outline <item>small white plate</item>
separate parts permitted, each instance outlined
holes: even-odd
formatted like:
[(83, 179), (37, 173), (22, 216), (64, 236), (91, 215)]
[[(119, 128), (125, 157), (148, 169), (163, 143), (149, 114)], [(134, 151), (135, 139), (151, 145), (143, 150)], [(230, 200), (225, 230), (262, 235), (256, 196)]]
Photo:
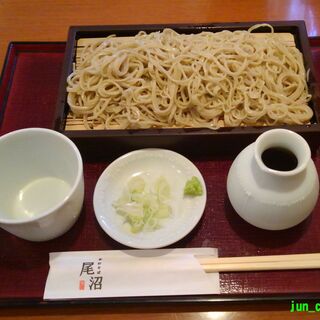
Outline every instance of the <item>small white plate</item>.
[[(181, 239), (189, 233), (196, 225), (199, 221), (204, 211), (206, 200), (206, 190), (205, 183), (201, 174), (192, 162), (176, 152), (162, 149), (142, 149), (125, 154), (110, 164), (101, 175), (96, 185), (94, 192), (93, 202), (95, 214), (98, 221), (103, 230), (113, 239), (127, 246), (140, 249), (147, 249), (165, 247)], [(141, 174), (155, 180), (161, 176), (165, 177), (171, 188), (171, 198), (172, 216), (166, 219), (161, 220), (162, 228), (152, 231), (145, 231), (135, 234), (132, 233), (124, 227), (124, 218), (118, 214), (112, 205), (121, 195), (128, 181), (134, 176)], [(193, 176), (198, 177), (203, 187), (203, 196), (187, 197), (183, 195), (185, 183)]]

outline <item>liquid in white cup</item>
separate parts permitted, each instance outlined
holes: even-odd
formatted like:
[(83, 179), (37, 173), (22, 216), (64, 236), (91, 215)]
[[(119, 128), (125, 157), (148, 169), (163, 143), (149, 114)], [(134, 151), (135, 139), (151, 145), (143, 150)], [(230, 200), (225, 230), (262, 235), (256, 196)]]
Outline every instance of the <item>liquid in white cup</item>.
[(22, 188), (14, 199), (12, 209), (12, 217), (16, 219), (33, 218), (48, 210), (52, 209), (60, 203), (66, 200), (67, 196), (70, 191), (71, 187), (67, 182), (62, 179), (48, 176), (48, 177), (39, 178), (34, 180), (27, 184)]

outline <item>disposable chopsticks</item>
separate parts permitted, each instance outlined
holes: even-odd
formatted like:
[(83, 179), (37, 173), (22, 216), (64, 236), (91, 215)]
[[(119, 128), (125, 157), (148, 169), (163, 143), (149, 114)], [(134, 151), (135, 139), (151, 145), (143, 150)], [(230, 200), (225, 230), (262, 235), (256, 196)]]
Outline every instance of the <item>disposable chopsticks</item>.
[(196, 257), (205, 271), (209, 273), (212, 272), (230, 272), (251, 271), (286, 270), (309, 269), (320, 269), (320, 253), (313, 253), (309, 254), (298, 254), (284, 255), (262, 256), (236, 257), (215, 258), (206, 256), (198, 256)]

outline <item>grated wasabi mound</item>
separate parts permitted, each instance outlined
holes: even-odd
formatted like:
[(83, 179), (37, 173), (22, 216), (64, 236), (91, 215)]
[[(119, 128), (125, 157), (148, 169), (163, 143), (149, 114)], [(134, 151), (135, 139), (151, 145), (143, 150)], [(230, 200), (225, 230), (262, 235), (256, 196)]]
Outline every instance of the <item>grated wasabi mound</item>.
[(197, 177), (193, 176), (190, 180), (187, 181), (185, 186), (184, 189), (184, 195), (191, 196), (201, 196), (203, 193), (203, 189), (200, 181)]

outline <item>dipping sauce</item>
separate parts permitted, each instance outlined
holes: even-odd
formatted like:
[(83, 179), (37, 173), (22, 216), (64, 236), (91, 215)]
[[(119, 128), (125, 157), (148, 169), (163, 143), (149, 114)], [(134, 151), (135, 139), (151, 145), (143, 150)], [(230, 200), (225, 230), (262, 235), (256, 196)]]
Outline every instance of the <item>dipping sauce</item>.
[(274, 170), (283, 171), (288, 171), (293, 170), (297, 167), (298, 163), (298, 160), (294, 153), (289, 150), (285, 148), (279, 147), (273, 147), (267, 149), (263, 152), (261, 157), (264, 164), (269, 168)]

